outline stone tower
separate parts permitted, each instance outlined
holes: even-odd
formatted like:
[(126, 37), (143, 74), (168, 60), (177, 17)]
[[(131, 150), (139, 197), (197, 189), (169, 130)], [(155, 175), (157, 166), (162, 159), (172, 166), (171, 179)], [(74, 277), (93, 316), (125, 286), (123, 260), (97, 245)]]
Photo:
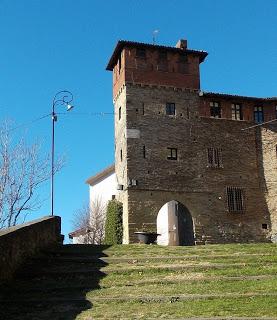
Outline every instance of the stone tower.
[[(120, 191), (118, 198), (123, 204), (124, 243), (135, 242), (134, 232), (143, 229), (156, 229), (157, 216), (166, 203), (177, 208), (174, 212), (172, 225), (166, 227), (169, 235), (175, 232), (175, 239), (183, 238), (182, 244), (200, 244), (220, 242), (249, 241), (266, 241), (271, 229), (271, 221), (265, 198), (260, 188), (259, 166), (256, 147), (257, 137), (255, 130), (240, 130), (246, 127), (255, 119), (254, 108), (261, 99), (243, 97), (233, 96), (213, 94), (206, 94), (200, 91), (200, 65), (207, 56), (207, 52), (188, 49), (186, 40), (179, 40), (176, 47), (170, 47), (126, 41), (119, 41), (106, 68), (113, 72), (113, 95), (115, 111), (115, 170)], [(242, 121), (240, 106), (242, 102), (247, 106), (249, 115), (247, 121)], [(235, 114), (239, 119), (233, 118), (233, 108)]]

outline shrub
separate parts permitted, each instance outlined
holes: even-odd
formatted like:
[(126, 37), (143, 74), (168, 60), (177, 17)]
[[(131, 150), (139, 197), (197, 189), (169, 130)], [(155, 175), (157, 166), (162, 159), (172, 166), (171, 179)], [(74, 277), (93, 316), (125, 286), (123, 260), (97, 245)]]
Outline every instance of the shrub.
[(123, 231), (122, 216), (123, 212), (123, 208), (122, 203), (116, 200), (112, 200), (108, 202), (106, 219), (105, 228), (105, 236), (104, 243), (107, 244), (111, 245), (116, 244), (120, 244), (122, 243)]

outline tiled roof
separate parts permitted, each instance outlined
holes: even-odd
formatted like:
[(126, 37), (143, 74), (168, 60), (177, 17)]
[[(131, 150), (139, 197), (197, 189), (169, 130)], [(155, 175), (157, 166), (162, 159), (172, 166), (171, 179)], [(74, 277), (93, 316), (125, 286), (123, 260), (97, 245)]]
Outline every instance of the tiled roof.
[(99, 181), (115, 172), (115, 166), (114, 164), (97, 173), (96, 175), (92, 176), (86, 180), (86, 183), (90, 185), (92, 185)]
[(131, 41), (119, 40), (115, 48), (106, 68), (106, 70), (108, 70), (112, 71), (114, 66), (117, 62), (118, 56), (124, 47), (125, 47), (148, 48), (166, 50), (174, 52), (184, 53), (184, 52), (198, 55), (200, 58), (200, 62), (203, 62), (206, 57), (209, 54), (205, 51), (201, 51), (188, 49), (183, 49), (174, 47), (152, 44), (136, 42)]
[(222, 93), (208, 92), (202, 92), (202, 96), (207, 97), (220, 97), (230, 99), (235, 99), (240, 100), (238, 99), (252, 100), (275, 101), (277, 101), (277, 97), (269, 97), (265, 98), (261, 97), (254, 97), (244, 96), (229, 94)]

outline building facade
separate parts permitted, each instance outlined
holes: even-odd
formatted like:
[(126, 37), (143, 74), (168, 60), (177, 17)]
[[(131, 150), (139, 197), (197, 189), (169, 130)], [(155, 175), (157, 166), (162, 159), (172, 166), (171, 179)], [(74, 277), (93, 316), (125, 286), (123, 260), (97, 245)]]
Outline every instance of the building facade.
[[(99, 236), (94, 228), (103, 228), (102, 221), (106, 220), (98, 215), (98, 225), (95, 225), (95, 218), (92, 214), (100, 215), (104, 214), (109, 201), (116, 198), (118, 192), (117, 187), (117, 183), (114, 164), (112, 165), (92, 176), (87, 179), (85, 183), (89, 185), (89, 203), (91, 211), (90, 213), (91, 217), (90, 218), (91, 222), (90, 225), (84, 227), (69, 233), (69, 237), (72, 241), (73, 244), (84, 244), (88, 243), (99, 242)], [(98, 230), (102, 236), (103, 232), (100, 230)]]
[[(200, 88), (200, 66), (207, 56), (207, 52), (188, 49), (186, 40), (180, 40), (175, 47), (170, 47), (126, 41), (119, 41), (106, 68), (113, 72), (113, 96), (115, 112), (115, 171), (119, 191), (117, 197), (123, 204), (124, 243), (136, 242), (134, 232), (147, 227), (163, 230), (167, 226), (167, 237), (162, 238), (161, 243), (170, 244), (170, 233), (174, 235), (173, 244), (194, 244), (239, 242), (270, 241), (277, 233), (277, 177), (276, 173), (277, 165), (277, 123), (273, 121), (261, 126), (256, 124), (275, 120), (277, 111), (277, 98), (260, 98), (202, 92)], [(172, 209), (164, 213), (164, 205)]]

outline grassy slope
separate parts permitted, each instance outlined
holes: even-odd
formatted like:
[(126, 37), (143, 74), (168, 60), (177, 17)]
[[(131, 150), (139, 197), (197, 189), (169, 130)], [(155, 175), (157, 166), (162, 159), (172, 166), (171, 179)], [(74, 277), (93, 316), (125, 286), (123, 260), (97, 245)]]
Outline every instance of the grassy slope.
[(100, 281), (100, 288), (87, 292), (87, 299), (92, 302), (94, 308), (82, 312), (76, 319), (142, 319), (159, 318), (170, 319), (194, 317), (212, 317), (222, 316), (229, 317), (233, 316), (242, 317), (277, 317), (277, 247), (273, 244), (252, 244), (244, 245), (235, 244), (231, 245), (212, 245), (193, 247), (168, 247), (137, 245), (113, 246), (104, 251), (107, 264), (102, 270), (110, 273)]

